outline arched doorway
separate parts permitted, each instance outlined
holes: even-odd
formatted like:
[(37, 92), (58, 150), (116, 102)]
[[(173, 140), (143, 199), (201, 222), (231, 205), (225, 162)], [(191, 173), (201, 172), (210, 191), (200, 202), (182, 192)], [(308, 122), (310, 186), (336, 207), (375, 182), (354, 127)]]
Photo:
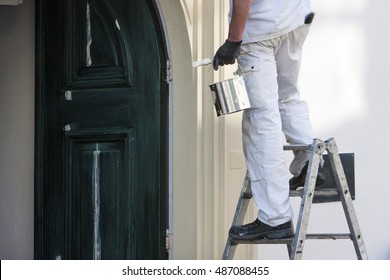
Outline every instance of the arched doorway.
[(168, 85), (166, 81), (166, 52), (164, 39), (154, 1), (122, 0), (78, 0), (58, 1), (42, 0), (37, 2), (37, 20), (36, 143), (35, 217), (35, 259), (164, 259), (168, 257), (165, 245), (165, 238), (167, 225), (168, 123)]

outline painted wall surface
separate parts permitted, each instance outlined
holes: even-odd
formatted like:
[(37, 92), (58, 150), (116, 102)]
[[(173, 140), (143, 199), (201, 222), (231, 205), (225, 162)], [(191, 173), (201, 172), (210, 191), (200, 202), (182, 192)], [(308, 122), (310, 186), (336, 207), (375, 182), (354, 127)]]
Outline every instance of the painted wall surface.
[[(389, 113), (388, 106), (390, 102), (388, 77), (390, 61), (390, 38), (385, 35), (390, 22), (385, 12), (390, 10), (390, 1), (349, 0), (345, 1), (332, 0), (328, 1), (313, 0), (313, 9), (318, 13), (305, 48), (305, 54), (301, 77), (301, 89), (310, 106), (313, 125), (319, 138), (335, 137), (340, 152), (355, 152), (355, 178), (356, 195), (355, 206), (368, 254), (371, 259), (390, 259), (390, 220), (388, 216), (390, 209), (389, 199), (390, 193), (387, 175), (390, 164), (390, 152), (385, 145), (390, 137), (388, 126)], [(308, 245), (306, 257), (312, 259), (326, 259), (336, 255), (340, 259), (350, 259), (355, 255), (349, 241), (338, 241)], [(312, 215), (313, 231), (321, 230), (325, 226), (325, 221), (330, 220), (335, 230), (347, 229), (339, 204), (334, 204), (322, 209), (318, 207)]]
[(171, 0), (160, 0), (159, 2), (165, 22), (166, 34), (170, 50), (170, 57), (172, 61), (172, 66), (173, 78), (171, 90), (171, 102), (170, 123), (172, 130), (171, 149), (170, 154), (172, 162), (170, 200), (171, 201), (170, 214), (170, 225), (171, 241), (170, 258), (177, 259), (197, 259), (197, 202), (196, 198), (198, 181), (196, 172), (197, 168), (197, 132), (198, 134), (196, 107), (197, 100), (196, 91), (196, 80), (192, 77), (191, 56), (190, 47), (186, 28), (184, 15), (180, 2), (176, 1), (173, 4)]

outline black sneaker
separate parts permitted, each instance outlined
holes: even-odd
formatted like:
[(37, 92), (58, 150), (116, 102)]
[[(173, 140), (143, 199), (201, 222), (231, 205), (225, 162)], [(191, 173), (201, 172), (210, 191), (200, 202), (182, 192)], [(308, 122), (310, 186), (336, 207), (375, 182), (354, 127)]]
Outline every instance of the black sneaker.
[[(290, 178), (289, 182), (290, 186), (290, 190), (295, 190), (299, 188), (304, 186), (308, 167), (308, 162), (306, 162), (306, 163), (302, 169), (301, 173), (298, 176)], [(325, 181), (325, 179), (319, 168), (316, 181), (316, 187), (322, 185)]]
[(272, 227), (268, 225), (261, 222), (260, 220), (256, 219), (254, 222), (247, 224), (239, 226), (233, 226), (229, 231), (229, 236), (234, 239), (239, 240), (247, 240), (268, 239), (272, 239), (287, 238), (292, 236), (293, 234), (292, 226), (290, 221), (276, 227)]

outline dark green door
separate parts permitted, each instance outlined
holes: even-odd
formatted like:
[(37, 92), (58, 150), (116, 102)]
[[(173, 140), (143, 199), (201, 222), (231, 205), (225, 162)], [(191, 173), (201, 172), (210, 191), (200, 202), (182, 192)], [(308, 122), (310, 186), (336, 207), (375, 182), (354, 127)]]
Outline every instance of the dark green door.
[(36, 175), (35, 234), (35, 258), (43, 259), (166, 259), (165, 239), (167, 224), (167, 134), (168, 86), (165, 80), (166, 52), (157, 11), (153, 0), (72, 0), (62, 1), (42, 0), (37, 2), (37, 72)]

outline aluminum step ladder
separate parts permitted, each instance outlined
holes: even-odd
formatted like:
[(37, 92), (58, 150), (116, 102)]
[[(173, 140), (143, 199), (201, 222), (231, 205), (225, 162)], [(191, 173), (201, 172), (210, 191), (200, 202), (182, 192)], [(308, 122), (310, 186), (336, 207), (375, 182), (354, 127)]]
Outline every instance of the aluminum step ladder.
[[(303, 190), (294, 191), (290, 191), (290, 197), (301, 197), (300, 209), (294, 236), (290, 238), (278, 239), (262, 239), (250, 241), (236, 240), (228, 237), (222, 259), (233, 259), (236, 247), (240, 244), (286, 244), (290, 260), (298, 260), (302, 259), (304, 244), (306, 239), (351, 239), (355, 248), (357, 259), (368, 259), (365, 247), (354, 208), (352, 199), (340, 157), (334, 138), (331, 138), (325, 141), (314, 139), (312, 145), (288, 145), (284, 146), (284, 150), (307, 150), (311, 152), (309, 160), (305, 183)], [(318, 197), (322, 195), (328, 196), (330, 192), (336, 192), (335, 195), (339, 197), (338, 201), (342, 203), (343, 208), (349, 228), (349, 233), (307, 234), (307, 228), (314, 196)], [(326, 151), (328, 155), (332, 174), (334, 175), (335, 183), (337, 188), (324, 190), (319, 189), (315, 191), (315, 186), (318, 170), (322, 155)], [(242, 188), (236, 209), (233, 219), (232, 226), (238, 225), (242, 225), (247, 209), (250, 200), (252, 195), (249, 177), (247, 172)]]

